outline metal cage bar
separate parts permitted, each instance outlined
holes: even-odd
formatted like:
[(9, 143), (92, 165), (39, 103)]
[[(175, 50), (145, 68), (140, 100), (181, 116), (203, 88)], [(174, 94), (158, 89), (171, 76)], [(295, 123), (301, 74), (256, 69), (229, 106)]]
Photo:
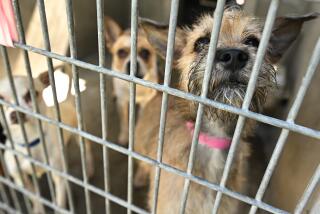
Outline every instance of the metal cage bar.
[[(152, 165), (157, 166), (167, 171), (191, 180), (191, 181), (216, 191), (220, 191), (227, 195), (231, 197), (239, 200), (248, 204), (254, 205), (264, 210), (274, 213), (287, 213), (287, 212), (262, 202), (232, 191), (224, 187), (225, 188), (220, 187), (219, 185), (215, 184), (196, 176), (190, 175), (183, 171), (163, 163), (159, 163), (155, 160), (135, 152), (122, 147), (116, 144), (102, 139), (86, 132), (80, 131), (76, 128), (70, 126), (56, 121), (39, 114), (29, 111), (19, 106), (0, 100), (0, 104), (12, 107), (14, 107), (16, 110), (26, 114), (31, 115), (53, 125), (58, 126), (70, 132), (81, 136), (99, 144), (108, 146), (108, 148), (134, 158), (145, 162)], [(0, 149), (6, 149), (11, 151), (15, 154), (19, 154), (21, 155), (35, 164), (44, 168), (47, 170), (53, 170), (53, 172), (63, 177), (67, 178), (71, 181), (79, 185), (83, 186), (83, 182), (76, 178), (65, 173), (59, 171), (55, 169), (18, 152), (11, 149), (0, 144)], [(99, 194), (96, 188), (89, 184), (87, 187), (93, 192)], [(103, 195), (109, 195), (111, 194), (104, 193)]]
[[(243, 110), (246, 111), (248, 110), (254, 93), (256, 83), (265, 54), (268, 46), (268, 44), (272, 31), (273, 24), (276, 18), (276, 14), (279, 4), (279, 0), (272, 0), (270, 4), (266, 20), (265, 27), (264, 27), (261, 39), (257, 52), (257, 54), (250, 77), (242, 107)], [(226, 184), (231, 167), (236, 151), (238, 145), (240, 141), (241, 133), (245, 124), (246, 117), (239, 116), (234, 133), (232, 140), (231, 146), (229, 150), (228, 155), (221, 180), (220, 182), (220, 186), (224, 187)], [(222, 197), (222, 193), (218, 192), (214, 203), (213, 214), (217, 213)]]
[[(105, 37), (104, 33), (105, 31), (103, 19), (104, 15), (104, 0), (96, 0), (97, 10), (97, 20), (98, 34), (98, 38), (99, 66), (105, 67)], [(100, 72), (99, 76), (100, 80), (100, 98), (102, 125), (102, 139), (107, 141), (108, 131), (107, 133), (108, 127), (108, 122), (107, 118), (108, 114), (108, 110), (106, 94), (106, 76)], [(110, 192), (109, 158), (109, 152), (107, 146), (103, 146), (103, 162), (104, 182), (105, 192)], [(105, 198), (105, 209), (106, 213), (111, 213), (110, 207), (110, 203), (108, 199), (109, 198)]]
[[(66, 0), (66, 8), (69, 37), (70, 55), (71, 58), (76, 59), (77, 57), (76, 37), (75, 32), (74, 24), (73, 5), (73, 1), (71, 0)], [(82, 112), (81, 103), (81, 99), (79, 85), (79, 77), (78, 68), (74, 65), (72, 65), (72, 73), (74, 85), (73, 84), (75, 91), (75, 102), (77, 118), (78, 125), (78, 129), (82, 131), (83, 129), (84, 131), (83, 124)], [(88, 183), (86, 160), (86, 148), (84, 144), (84, 138), (80, 136), (79, 137), (79, 142), (81, 162), (82, 170), (82, 174), (84, 182), (85, 184), (89, 184)], [(86, 185), (84, 187), (85, 194), (86, 212), (89, 214), (91, 214), (91, 208), (90, 193), (86, 186)]]
[[(22, 213), (22, 209), (19, 202), (18, 197), (16, 193), (13, 189), (9, 188), (10, 196), (12, 198), (13, 202), (13, 204), (15, 208), (18, 212)], [(4, 160), (3, 154), (0, 154), (0, 162), (2, 166), (4, 175), (6, 178), (6, 179), (10, 180), (10, 176), (7, 169), (6, 164)], [(6, 203), (9, 204), (10, 204), (10, 202)]]
[[(225, 3), (225, 0), (218, 0), (216, 9), (214, 13), (213, 28), (210, 41), (208, 54), (205, 71), (203, 80), (202, 85), (201, 98), (206, 98), (208, 92), (211, 74), (213, 68), (214, 60), (216, 52), (222, 19), (223, 17), (223, 11)], [(192, 171), (195, 158), (196, 147), (197, 147), (200, 130), (204, 108), (203, 104), (199, 103), (197, 113), (194, 131), (192, 139), (191, 150), (190, 149), (189, 159), (187, 167), (187, 173), (192, 175)], [(185, 211), (190, 183), (190, 180), (185, 180), (182, 196), (180, 214), (183, 214)]]
[(35, 198), (41, 202), (43, 204), (48, 207), (49, 207), (54, 210), (58, 211), (60, 213), (64, 213), (68, 214), (70, 213), (66, 210), (58, 206), (37, 194), (32, 193), (34, 192), (29, 191), (26, 189), (18, 186), (14, 183), (11, 181), (4, 178), (0, 176), (0, 183), (2, 183), (11, 188), (20, 192), (24, 195), (28, 196), (30, 198)]
[(111, 201), (119, 205), (138, 213), (146, 214), (148, 212), (134, 205), (129, 204), (124, 200), (118, 197), (104, 191), (90, 184), (86, 184), (81, 180), (69, 174), (60, 171), (46, 164), (36, 160), (24, 154), (9, 147), (0, 144), (0, 149), (4, 150), (8, 150), (15, 154), (20, 156), (28, 160), (33, 163), (39, 167), (41, 167), (46, 170), (49, 170), (53, 172), (79, 186), (83, 187), (87, 186), (87, 187), (90, 191), (95, 193), (100, 196), (108, 198)]
[(8, 196), (6, 191), (2, 183), (0, 183), (0, 193), (1, 199), (4, 203), (9, 204), (10, 204), (9, 200), (9, 196)]
[[(12, 152), (19, 166), (18, 156), (25, 158), (31, 162), (33, 172), (32, 177), (37, 190), (35, 194), (17, 185), (11, 181), (6, 172), (5, 177), (0, 177), (0, 195), (4, 203), (0, 202), (0, 208), (11, 214), (22, 208), (17, 206), (15, 191), (19, 191), (23, 194), (29, 214), (32, 212), (27, 198), (35, 198), (45, 205), (58, 212), (65, 213), (74, 213), (73, 201), (69, 184), (71, 182), (83, 188), (85, 192), (86, 212), (91, 213), (90, 191), (95, 193), (105, 198), (105, 207), (106, 213), (110, 213), (110, 201), (127, 208), (127, 213), (135, 212), (144, 214), (148, 212), (132, 204), (133, 157), (156, 167), (152, 214), (156, 214), (161, 169), (183, 177), (185, 181), (181, 201), (180, 213), (184, 213), (187, 203), (189, 186), (191, 181), (218, 192), (214, 204), (213, 213), (217, 213), (223, 194), (251, 205), (250, 213), (255, 213), (258, 208), (274, 213), (288, 213), (268, 204), (261, 200), (274, 170), (290, 130), (320, 140), (320, 131), (293, 123), (320, 59), (320, 38), (313, 53), (307, 72), (286, 121), (281, 120), (250, 111), (249, 107), (261, 65), (264, 57), (279, 4), (279, 0), (271, 1), (262, 37), (250, 78), (242, 108), (235, 107), (208, 99), (207, 94), (211, 71), (213, 66), (223, 12), (224, 5), (226, 0), (219, 0), (214, 15), (214, 21), (209, 48), (207, 63), (202, 85), (201, 96), (196, 96), (170, 87), (176, 25), (179, 5), (179, 0), (172, 0), (168, 38), (164, 85), (150, 82), (135, 77), (137, 68), (138, 0), (131, 0), (131, 38), (130, 75), (123, 74), (105, 68), (105, 46), (103, 16), (104, 0), (96, 0), (99, 55), (99, 65), (97, 66), (77, 59), (77, 52), (72, 5), (72, 0), (66, 0), (66, 9), (69, 35), (70, 51), (70, 57), (62, 56), (51, 52), (50, 42), (44, 4), (43, 0), (37, 0), (38, 4), (45, 49), (28, 46), (25, 41), (18, 0), (14, 0), (13, 3), (17, 21), (19, 35), (22, 41), (14, 43), (15, 47), (23, 50), (27, 73), (31, 89), (33, 112), (19, 106), (6, 49), (1, 47), (4, 57), (7, 72), (15, 100), (14, 105), (0, 99), (1, 116), (5, 118), (2, 106), (13, 107), (16, 111), (24, 113), (37, 119), (39, 133), (43, 143), (44, 163), (36, 160), (32, 157), (29, 150), (27, 155), (15, 150), (11, 137), (11, 148), (6, 145), (0, 145), (0, 149)], [(255, 199), (230, 190), (225, 186), (241, 134), (247, 118), (282, 128), (281, 134), (257, 193)], [(219, 185), (210, 182), (192, 174), (196, 148), (202, 119), (203, 111), (205, 104), (223, 110), (239, 115), (236, 127), (222, 177)], [(199, 103), (189, 159), (186, 173), (162, 162), (163, 147), (169, 94)], [(135, 133), (134, 129), (136, 117), (135, 112), (136, 84), (154, 89), (163, 92), (158, 140), (157, 155), (156, 160), (139, 154), (133, 150)], [(107, 112), (106, 75), (121, 79), (129, 82), (130, 91), (129, 114), (129, 144), (128, 149), (122, 147), (107, 140)], [(81, 106), (78, 66), (99, 73), (102, 128), (102, 138), (90, 134), (84, 130)], [(78, 122), (77, 128), (62, 123), (59, 105), (57, 101), (52, 58), (71, 64), (76, 96), (75, 102)], [(35, 93), (28, 52), (29, 51), (42, 55), (47, 58), (49, 74), (57, 117), (55, 120), (40, 114), (35, 98)], [(110, 194), (108, 153), (109, 149), (119, 152), (128, 156), (128, 178), (127, 201)], [(34, 166), (40, 167), (49, 172), (48, 179), (51, 196), (54, 200), (54, 194), (52, 182), (50, 175), (54, 173), (64, 178), (68, 185), (68, 195), (70, 207), (70, 211), (61, 208), (41, 196), (38, 181), (35, 175)], [(102, 145), (103, 151), (104, 191), (88, 183), (86, 157), (85, 139), (89, 140)], [(83, 179), (81, 180), (68, 174), (65, 150), (63, 140), (63, 129), (78, 135), (80, 148)], [(64, 167), (62, 172), (50, 166), (45, 144), (42, 121), (57, 127)], [(295, 213), (301, 213), (319, 180), (320, 173), (319, 166), (296, 207)], [(4, 185), (10, 187), (10, 195), (13, 199), (14, 209), (10, 207), (9, 196), (4, 190)], [(27, 135), (18, 113), (17, 114), (25, 142), (28, 143)], [(4, 163), (2, 155), (0, 161)]]
[[(49, 81), (51, 86), (54, 104), (55, 112), (57, 120), (61, 122), (61, 114), (59, 105), (57, 97), (56, 85), (54, 75), (54, 69), (52, 60), (50, 57), (46, 57), (48, 67)], [(51, 52), (51, 48), (47, 22), (44, 1), (42, 0), (37, 0), (38, 5), (41, 24), (41, 26), (43, 37), (45, 50)], [(67, 156), (66, 158), (65, 144), (63, 136), (63, 132), (61, 128), (57, 127), (57, 131), (59, 147), (62, 159), (63, 170), (68, 173)], [(68, 199), (71, 212), (74, 212), (74, 204), (72, 195), (71, 188), (68, 182), (66, 182), (66, 186)]]
[[(131, 3), (131, 40), (130, 63), (130, 77), (134, 77), (136, 73), (137, 69), (137, 47), (138, 25), (138, 0), (132, 0)], [(128, 150), (133, 151), (134, 146), (134, 142), (135, 132), (134, 134), (136, 115), (136, 86), (134, 82), (130, 82), (129, 89), (129, 96), (130, 94), (129, 101), (129, 141)], [(133, 203), (132, 202), (133, 186), (133, 159), (131, 155), (128, 156), (128, 184), (127, 199), (129, 204)], [(131, 210), (128, 209), (126, 213), (131, 214)]]
[[(15, 208), (18, 212), (22, 213), (22, 209), (19, 202), (18, 197), (16, 193), (17, 192), (10, 188), (9, 189), (10, 195), (13, 201), (13, 204)], [(3, 153), (0, 153), (0, 162), (3, 169), (4, 177), (5, 175), (6, 179), (10, 180), (10, 176), (7, 169), (6, 162), (4, 160)], [(9, 204), (11, 203), (6, 203)], [(0, 108), (2, 108), (1, 106)]]
[[(35, 90), (30, 63), (28, 53), (27, 51), (23, 51), (23, 55), (25, 64), (25, 67), (30, 87), (32, 104), (33, 109), (35, 112), (39, 112), (39, 110), (38, 106), (36, 102)], [(13, 2), (12, 2), (15, 15), (16, 25), (17, 23), (17, 29), (20, 41), (24, 44), (26, 44), (23, 27), (19, 4), (18, 0), (13, 0)], [(40, 136), (40, 140), (42, 141), (43, 149), (43, 154), (46, 160), (47, 158), (47, 152), (45, 144), (44, 135), (42, 125), (40, 120), (38, 120), (38, 129)], [(36, 172), (35, 168), (33, 164), (31, 164), (32, 175), (32, 179), (34, 184), (36, 193), (40, 196), (41, 195), (40, 190), (39, 183), (36, 176)], [(12, 73), (8, 73), (11, 88), (14, 98), (16, 104), (19, 105), (19, 101), (17, 96), (16, 89), (13, 79)], [(25, 144), (29, 144), (28, 138), (26, 132), (24, 124), (22, 121), (21, 116), (17, 113), (18, 120), (21, 127), (22, 134), (25, 142)], [(28, 155), (31, 157), (31, 152), (29, 147), (26, 147)], [(49, 184), (51, 183), (52, 185), (52, 180), (48, 177)]]
[[(311, 58), (309, 64), (308, 68), (299, 88), (298, 93), (294, 101), (290, 110), (287, 118), (287, 122), (293, 123), (297, 115), (302, 103), (304, 97), (306, 93), (311, 81), (313, 76), (320, 61), (320, 39), (318, 39), (317, 43)], [(289, 134), (289, 130), (283, 129), (281, 132), (270, 160), (256, 195), (256, 200), (261, 200), (266, 190), (272, 175), (274, 171), (279, 159)], [(254, 214), (258, 208), (252, 207), (249, 214)]]
[(299, 201), (295, 209), (294, 214), (301, 214), (311, 196), (320, 180), (320, 165), (318, 165), (318, 166), (315, 173), (308, 184), (307, 189), (306, 187), (305, 191)]
[[(14, 88), (14, 85), (11, 74), (11, 69), (9, 60), (6, 48), (2, 46), (1, 45), (1, 50), (4, 63), (7, 76), (8, 76), (10, 82), (10, 86), (13, 93), (14, 94), (16, 95)], [(5, 115), (3, 108), (3, 106), (0, 107), (0, 108), (2, 119), (3, 117), (4, 124), (4, 128), (5, 130), (11, 146), (13, 148), (15, 148), (14, 142), (11, 135)], [(25, 180), (23, 177), (20, 163), (16, 155), (15, 158), (15, 162), (17, 166), (20, 179), (21, 179), (24, 186), (26, 186)], [(31, 206), (27, 198), (25, 197), (24, 196), (24, 201), (26, 205), (28, 214), (29, 213), (31, 213)], [(18, 117), (19, 124), (21, 125), (21, 118)]]
[[(176, 30), (178, 14), (179, 6), (179, 0), (172, 0), (171, 4), (170, 19), (168, 37), (168, 42), (167, 46), (166, 59), (164, 79), (164, 87), (169, 87), (171, 79), (172, 68), (174, 53), (174, 49)], [(157, 157), (157, 161), (160, 162), (162, 161), (163, 146), (164, 142), (165, 130), (166, 120), (168, 105), (168, 93), (164, 92), (163, 91), (162, 100), (160, 118), (159, 135), (158, 140)], [(157, 205), (159, 189), (160, 177), (161, 171), (159, 167), (156, 167), (155, 180), (153, 199), (153, 204), (151, 213), (154, 214), (157, 212)]]
[(291, 131), (305, 135), (316, 139), (320, 139), (320, 131), (300, 125), (291, 123), (275, 118), (261, 114), (253, 112), (249, 110), (245, 111), (243, 109), (239, 108), (226, 104), (211, 100), (207, 98), (203, 98), (174, 88), (168, 87), (154, 83), (135, 77), (131, 77), (128, 75), (115, 71), (106, 68), (102, 68), (98, 66), (68, 57), (57, 54), (56, 53), (48, 52), (42, 49), (33, 47), (19, 43), (15, 42), (15, 47), (21, 48), (30, 51), (62, 61), (68, 63), (75, 65), (79, 67), (100, 73), (103, 73), (109, 76), (132, 82), (150, 88), (155, 89), (161, 92), (166, 92), (170, 95), (176, 96), (188, 100), (193, 101), (222, 110), (239, 115), (270, 125), (280, 128), (287, 129)]

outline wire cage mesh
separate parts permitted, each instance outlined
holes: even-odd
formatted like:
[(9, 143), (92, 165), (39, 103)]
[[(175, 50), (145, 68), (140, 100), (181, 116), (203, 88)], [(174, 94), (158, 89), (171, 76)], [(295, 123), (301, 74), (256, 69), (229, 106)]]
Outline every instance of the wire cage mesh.
[[(10, 151), (15, 155), (17, 164), (19, 166), (18, 157), (22, 157), (32, 163), (32, 181), (35, 185), (35, 192), (28, 190), (24, 184), (20, 186), (13, 182), (6, 170), (6, 164), (1, 152), (0, 160), (5, 172), (0, 178), (0, 188), (1, 198), (0, 207), (3, 212), (14, 213), (33, 213), (29, 199), (38, 200), (44, 205), (59, 213), (75, 213), (73, 195), (70, 183), (78, 185), (84, 190), (86, 213), (94, 213), (89, 195), (93, 193), (105, 198), (105, 213), (111, 213), (110, 202), (117, 204), (126, 208), (129, 213), (156, 213), (159, 184), (161, 169), (176, 174), (185, 179), (183, 191), (181, 197), (181, 213), (184, 213), (191, 181), (217, 192), (212, 213), (217, 213), (223, 194), (251, 205), (250, 214), (256, 213), (258, 208), (273, 213), (289, 213), (267, 203), (262, 200), (286, 142), (289, 132), (296, 132), (320, 140), (320, 131), (300, 125), (294, 122), (306, 93), (320, 60), (320, 39), (315, 45), (308, 67), (302, 80), (301, 85), (285, 121), (250, 111), (249, 107), (254, 91), (260, 69), (267, 47), (280, 2), (279, 0), (272, 0), (269, 7), (265, 25), (243, 104), (241, 108), (236, 107), (214, 101), (207, 98), (210, 76), (214, 60), (208, 60), (203, 81), (202, 94), (198, 96), (170, 87), (179, 4), (179, 0), (171, 0), (171, 7), (164, 79), (164, 84), (153, 83), (136, 77), (137, 59), (138, 9), (138, 0), (131, 0), (131, 54), (130, 75), (124, 74), (106, 68), (105, 56), (104, 17), (104, 0), (96, 0), (97, 16), (99, 65), (97, 65), (81, 61), (77, 56), (77, 52), (74, 15), (72, 8), (72, 0), (66, 0), (66, 9), (68, 28), (70, 56), (59, 55), (51, 51), (44, 1), (37, 0), (37, 6), (39, 10), (44, 48), (29, 46), (26, 42), (18, 0), (13, 0), (13, 5), (20, 42), (14, 42), (14, 46), (22, 51), (31, 91), (33, 111), (28, 110), (20, 106), (13, 79), (13, 75), (6, 47), (1, 46), (1, 53), (8, 79), (16, 102), (10, 103), (0, 98), (0, 112), (5, 121), (3, 125), (11, 146), (0, 144), (1, 151)], [(251, 198), (231, 190), (226, 187), (227, 180), (245, 122), (248, 118), (280, 128), (281, 132), (255, 198)], [(200, 130), (200, 126), (205, 106), (210, 106), (239, 115), (221, 180), (217, 185), (192, 174), (196, 148)], [(162, 155), (169, 95), (178, 97), (199, 103), (187, 170), (183, 171), (162, 162)], [(140, 85), (163, 92), (161, 109), (157, 159), (149, 158), (134, 151), (134, 144), (136, 113), (136, 85)], [(129, 132), (129, 147), (125, 148), (108, 140), (107, 135), (108, 107), (106, 94), (107, 76), (121, 79), (130, 83)], [(29, 150), (27, 156), (15, 149), (8, 125), (5, 120), (3, 106), (11, 107), (17, 111), (33, 117), (37, 119), (37, 127), (40, 137), (45, 163), (33, 158)], [(83, 68), (99, 74), (102, 129), (102, 137), (88, 133), (85, 129), (83, 121), (78, 68)], [(77, 119), (77, 127), (72, 127), (62, 122), (61, 114), (57, 98), (56, 84), (52, 59), (71, 64), (75, 91), (75, 103)], [(52, 119), (40, 113), (37, 103), (29, 57), (30, 52), (46, 57), (50, 81), (52, 88), (56, 118)], [(153, 203), (150, 212), (133, 204), (133, 164), (134, 158), (156, 167)], [(126, 155), (128, 159), (127, 200), (123, 199), (110, 193), (109, 154), (110, 150)], [(88, 182), (87, 170), (85, 160), (86, 148), (84, 144), (85, 138), (103, 147), (103, 163), (104, 189), (99, 188)], [(78, 136), (80, 146), (82, 179), (75, 177), (69, 173), (63, 135), (66, 130)], [(58, 170), (51, 166), (48, 158), (50, 154), (45, 140), (43, 126), (44, 122), (56, 126), (63, 163), (63, 171)], [(214, 14), (214, 21), (209, 48), (208, 59), (214, 59), (226, 0), (218, 0)], [(67, 186), (68, 209), (57, 206), (54, 202), (55, 195), (52, 178), (53, 173), (65, 179)], [(319, 165), (293, 213), (302, 213), (307, 203), (320, 179), (320, 170)], [(51, 200), (42, 196), (38, 179), (37, 179), (34, 167), (39, 167), (47, 171), (46, 178), (48, 183)], [(25, 143), (29, 141), (21, 116), (17, 114)], [(25, 206), (20, 201), (17, 192), (22, 194)], [(4, 188), (8, 186), (9, 192)]]

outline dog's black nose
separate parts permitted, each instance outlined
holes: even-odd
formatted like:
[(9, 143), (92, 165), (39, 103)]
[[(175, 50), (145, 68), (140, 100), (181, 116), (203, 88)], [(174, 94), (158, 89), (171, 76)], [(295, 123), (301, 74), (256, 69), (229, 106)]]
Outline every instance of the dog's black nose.
[[(142, 79), (144, 76), (140, 69), (140, 65), (138, 61), (137, 64), (137, 68), (136, 75), (135, 76)], [(127, 64), (126, 68), (127, 70), (127, 74), (130, 74), (130, 60)]]
[(247, 63), (249, 58), (248, 54), (244, 51), (240, 49), (220, 49), (222, 50), (218, 50), (216, 54), (216, 61), (220, 63), (222, 63), (225, 68), (234, 72), (243, 68)]
[(19, 120), (18, 122), (18, 117), (17, 115), (18, 113), (21, 119), (21, 122), (25, 122), (26, 119), (25, 114), (18, 112), (14, 111), (10, 113), (10, 120), (12, 124), (18, 124)]

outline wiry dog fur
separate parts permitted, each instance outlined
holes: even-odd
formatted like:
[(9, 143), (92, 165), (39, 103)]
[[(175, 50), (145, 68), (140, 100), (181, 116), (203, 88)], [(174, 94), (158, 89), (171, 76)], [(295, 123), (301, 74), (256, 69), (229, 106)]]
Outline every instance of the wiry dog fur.
[[(105, 17), (106, 41), (107, 47), (112, 55), (112, 69), (121, 73), (130, 74), (130, 50), (131, 52), (130, 39), (131, 37), (129, 29), (123, 31), (121, 28), (116, 22), (109, 17)], [(145, 80), (153, 82), (159, 82), (157, 71), (157, 59), (156, 52), (149, 43), (143, 31), (138, 29), (137, 54), (137, 71), (136, 76)], [(128, 120), (129, 92), (129, 83), (119, 79), (113, 79), (114, 93), (116, 100), (117, 108), (119, 112), (120, 122), (120, 132), (118, 140), (120, 144), (128, 144)], [(137, 85), (136, 98), (136, 102), (141, 109), (155, 94), (155, 90)]]
[[(259, 19), (247, 15), (239, 9), (233, 8), (225, 11), (222, 22), (214, 66), (211, 76), (208, 97), (213, 100), (241, 108), (257, 51), (262, 32), (263, 24)], [(207, 57), (211, 30), (212, 32), (213, 19), (212, 15), (203, 15), (189, 28), (178, 28), (176, 32), (174, 64), (181, 76), (180, 89), (200, 96)], [(299, 17), (281, 17), (276, 20), (268, 46), (268, 50), (263, 61), (250, 107), (251, 111), (260, 112), (266, 99), (268, 92), (275, 84), (275, 65), (300, 32), (303, 22), (316, 18), (315, 13)], [(171, 97), (169, 102), (165, 132), (165, 139), (163, 151), (163, 162), (179, 169), (186, 170), (192, 138), (192, 134), (186, 127), (186, 122), (191, 121), (195, 122), (198, 103)], [(227, 184), (228, 188), (247, 195), (252, 195), (260, 180), (259, 176), (263, 167), (255, 157), (260, 156), (261, 148), (251, 140), (255, 128), (253, 120), (247, 120), (232, 167)], [(161, 96), (159, 92), (146, 106), (137, 124), (136, 132), (135, 150), (156, 159), (160, 114)], [(200, 143), (197, 148), (193, 174), (214, 183), (219, 183), (221, 178), (228, 152), (224, 150), (210, 149)], [(157, 213), (162, 214), (178, 213), (184, 184), (184, 178), (162, 169), (160, 180), (160, 187), (158, 200)], [(232, 138), (238, 116), (228, 112), (206, 105), (200, 131), (216, 137)], [(186, 208), (186, 214), (203, 213), (211, 213), (216, 193), (203, 186), (191, 182)], [(165, 57), (168, 27), (147, 21), (141, 21), (141, 25), (145, 30), (150, 42), (155, 48), (160, 56)], [(218, 213), (247, 213), (248, 209), (237, 200), (224, 196)], [(135, 179), (145, 183), (148, 172), (150, 181), (149, 202), (149, 209), (152, 205), (155, 171), (150, 169), (147, 164), (140, 164)], [(223, 54), (231, 50), (238, 52), (239, 60), (227, 67), (229, 59)]]
[[(22, 131), (19, 123), (17, 114), (19, 114), (22, 122), (24, 125), (29, 143), (41, 137), (38, 131), (38, 126), (37, 119), (31, 116), (16, 111), (10, 107), (4, 106), (5, 115), (13, 141), (16, 150), (26, 155), (28, 154)], [(35, 188), (28, 175), (33, 174), (30, 161), (19, 155), (18, 160), (21, 167), (22, 175), (22, 181), (19, 173), (19, 169), (16, 163), (14, 154), (10, 150), (6, 150), (4, 156), (9, 175), (13, 177), (15, 183), (21, 187), (24, 183), (28, 190), (34, 192)], [(42, 123), (46, 145), (47, 147), (50, 166), (60, 171), (63, 171), (63, 161), (59, 143), (59, 138), (56, 127), (47, 123)], [(34, 79), (36, 101), (39, 107), (40, 113), (55, 120), (56, 115), (53, 107), (47, 107), (43, 99), (42, 94), (43, 89), (49, 85), (49, 81), (48, 72), (43, 72), (38, 78)], [(14, 76), (14, 82), (16, 89), (19, 105), (33, 112), (32, 107), (31, 93), (28, 78), (25, 76)], [(76, 113), (74, 107), (74, 100), (69, 92), (67, 101), (60, 103), (60, 107), (62, 122), (76, 128)], [(53, 172), (53, 180), (55, 187), (56, 204), (60, 207), (66, 207), (66, 184), (64, 179)], [(14, 99), (8, 79), (4, 79), (0, 81), (0, 94), (1, 98), (10, 103), (15, 103)], [(33, 159), (46, 163), (43, 154), (43, 142), (29, 148)], [(89, 177), (92, 176), (94, 171), (93, 160), (90, 143), (86, 145), (87, 150), (85, 160), (88, 168), (87, 172)], [(44, 207), (36, 198), (33, 203), (33, 213), (45, 213)], [(36, 177), (41, 177), (46, 171), (42, 168), (35, 165)], [(68, 143), (71, 137), (71, 133), (64, 130), (63, 135), (64, 144)], [(9, 139), (6, 140), (6, 146), (11, 147)]]

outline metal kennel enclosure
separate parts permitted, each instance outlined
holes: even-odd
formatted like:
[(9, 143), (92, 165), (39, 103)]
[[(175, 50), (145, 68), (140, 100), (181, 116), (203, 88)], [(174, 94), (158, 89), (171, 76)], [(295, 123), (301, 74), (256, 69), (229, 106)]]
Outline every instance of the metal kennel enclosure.
[[(51, 199), (55, 199), (51, 175), (55, 173), (62, 177), (69, 183), (73, 183), (83, 188), (85, 192), (86, 213), (92, 213), (90, 194), (92, 192), (105, 198), (105, 212), (110, 214), (110, 201), (126, 208), (128, 213), (136, 212), (145, 214), (149, 212), (133, 204), (133, 158), (143, 161), (156, 167), (155, 182), (155, 188), (151, 213), (156, 213), (160, 174), (162, 170), (169, 171), (185, 178), (184, 189), (181, 196), (181, 206), (180, 213), (184, 213), (190, 182), (194, 182), (217, 192), (212, 213), (217, 213), (222, 196), (226, 195), (251, 205), (250, 214), (254, 214), (259, 209), (273, 213), (284, 214), (288, 212), (263, 202), (262, 200), (287, 139), (289, 132), (296, 132), (320, 140), (320, 131), (305, 127), (294, 122), (312, 78), (320, 61), (320, 37), (315, 45), (309, 64), (286, 120), (281, 120), (264, 115), (249, 111), (249, 107), (261, 65), (265, 54), (280, 0), (271, 0), (269, 7), (265, 25), (242, 108), (238, 108), (208, 99), (207, 94), (210, 76), (213, 65), (220, 27), (226, 0), (218, 0), (214, 14), (214, 21), (209, 48), (208, 61), (205, 72), (201, 96), (196, 96), (170, 87), (175, 31), (177, 23), (179, 0), (171, 0), (171, 7), (164, 82), (162, 85), (146, 81), (135, 77), (137, 60), (138, 0), (131, 0), (131, 66), (130, 76), (105, 68), (104, 8), (104, 0), (96, 0), (98, 31), (99, 65), (95, 65), (79, 60), (77, 56), (77, 47), (75, 42), (74, 17), (72, 6), (72, 0), (66, 0), (66, 9), (69, 38), (70, 56), (59, 55), (51, 51), (44, 0), (37, 0), (45, 49), (29, 46), (26, 42), (18, 0), (13, 0), (13, 7), (20, 41), (13, 43), (15, 47), (22, 50), (25, 62), (25, 66), (31, 87), (33, 108), (32, 112), (20, 106), (17, 97), (6, 47), (1, 46), (2, 57), (15, 99), (15, 103), (10, 103), (0, 99), (0, 114), (5, 120), (3, 106), (9, 106), (18, 111), (36, 118), (38, 122), (38, 127), (46, 162), (41, 162), (34, 159), (30, 155), (25, 155), (14, 149), (8, 126), (5, 121), (4, 127), (13, 148), (0, 144), (1, 151), (10, 150), (18, 157), (22, 156), (36, 166), (46, 169)], [(226, 184), (239, 141), (241, 133), (247, 118), (277, 127), (282, 130), (255, 197), (255, 199), (227, 189)], [(220, 183), (216, 184), (192, 175), (192, 171), (203, 112), (205, 105), (212, 106), (239, 115), (231, 146)], [(169, 94), (185, 99), (198, 102), (199, 104), (187, 171), (182, 171), (161, 162)], [(142, 155), (133, 150), (134, 140), (135, 112), (135, 94), (136, 84), (155, 89), (163, 93), (162, 99), (157, 157), (155, 160)], [(129, 147), (125, 148), (107, 140), (107, 123), (106, 76), (121, 79), (130, 82), (129, 129)], [(35, 185), (35, 193), (15, 184), (6, 171), (2, 152), (0, 157), (4, 170), (4, 176), (0, 176), (0, 209), (6, 213), (20, 213), (24, 212), (16, 192), (22, 193), (26, 206), (26, 212), (32, 213), (29, 198), (37, 198), (41, 203), (59, 213), (75, 213), (70, 185), (67, 186), (69, 208), (65, 209), (57, 206), (54, 202), (41, 196), (38, 181), (34, 174), (32, 178)], [(98, 137), (84, 131), (79, 84), (79, 77), (78, 68), (84, 68), (100, 74), (100, 88), (102, 128), (102, 137)], [(74, 81), (78, 127), (74, 128), (61, 122), (61, 116), (55, 86), (53, 59), (71, 64)], [(39, 113), (39, 109), (35, 100), (35, 92), (28, 52), (39, 54), (46, 57), (51, 85), (55, 103), (56, 119), (51, 119)], [(127, 200), (122, 199), (110, 193), (108, 155), (110, 149), (128, 156), (128, 183)], [(103, 146), (103, 164), (105, 188), (101, 189), (89, 184), (84, 159), (85, 151), (84, 138)], [(76, 134), (79, 138), (83, 179), (76, 178), (68, 173), (64, 144), (62, 135), (64, 130)], [(48, 123), (57, 127), (61, 152), (63, 154), (64, 170), (59, 172), (48, 163), (48, 151), (43, 132), (42, 123)], [(308, 201), (320, 180), (320, 164), (316, 170), (295, 209), (296, 214), (302, 213)], [(25, 142), (28, 142), (24, 124), (20, 123)], [(9, 187), (9, 191), (5, 191), (5, 186)]]

